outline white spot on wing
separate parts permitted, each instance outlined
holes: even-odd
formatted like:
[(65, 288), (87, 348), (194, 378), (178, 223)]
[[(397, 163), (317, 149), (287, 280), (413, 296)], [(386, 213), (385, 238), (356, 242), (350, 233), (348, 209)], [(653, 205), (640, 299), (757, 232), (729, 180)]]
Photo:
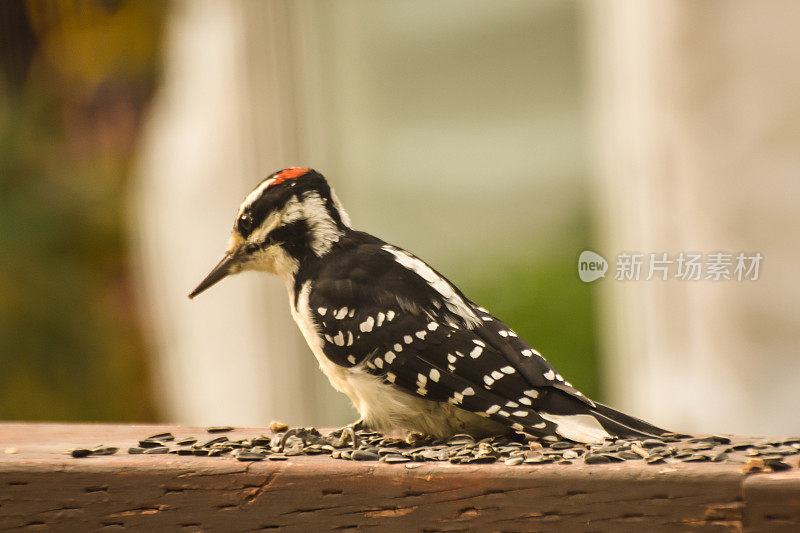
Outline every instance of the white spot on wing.
[(440, 375), (439, 371), (436, 369), (431, 369), (429, 373), (429, 376), (432, 381), (437, 382), (439, 381)]
[(368, 316), (366, 320), (360, 324), (359, 325), (359, 329), (363, 332), (371, 332), (373, 328), (375, 322), (373, 317), (372, 316)]
[(339, 346), (343, 346), (344, 344), (344, 336), (343, 334), (340, 330), (335, 337), (333, 339), (336, 345)]
[(555, 373), (552, 369), (550, 370), (549, 370), (545, 373), (543, 375), (544, 378), (548, 380), (553, 380), (554, 376), (555, 378)]
[(391, 351), (387, 351), (384, 356), (385, 359), (387, 363), (391, 364), (395, 359), (396, 355)]
[(506, 367), (501, 368), (500, 371), (506, 374), (511, 374), (515, 372), (515, 370), (514, 368), (510, 366), (506, 366)]
[(327, 308), (321, 307), (320, 306), (317, 310), (320, 315), (324, 316), (327, 312)]

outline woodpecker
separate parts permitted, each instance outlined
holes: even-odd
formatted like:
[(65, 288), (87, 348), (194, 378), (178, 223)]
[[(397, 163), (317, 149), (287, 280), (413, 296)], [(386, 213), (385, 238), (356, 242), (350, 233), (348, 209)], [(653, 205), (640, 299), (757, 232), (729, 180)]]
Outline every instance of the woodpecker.
[(312, 169), (293, 167), (277, 171), (262, 181), (240, 205), (224, 257), (189, 295), (191, 299), (229, 275), (251, 270), (276, 274), (287, 284), (291, 314), (333, 387), (348, 396), (361, 415), (360, 425), (384, 432), (413, 430), (442, 439), (457, 433), (484, 435), (517, 432), (536, 437), (558, 437), (584, 443), (600, 442), (607, 438), (660, 436), (666, 431), (588, 398), (566, 381), (545, 358), (507, 325), (471, 300), (431, 266), (406, 250), (351, 227), (350, 219), (323, 175)]

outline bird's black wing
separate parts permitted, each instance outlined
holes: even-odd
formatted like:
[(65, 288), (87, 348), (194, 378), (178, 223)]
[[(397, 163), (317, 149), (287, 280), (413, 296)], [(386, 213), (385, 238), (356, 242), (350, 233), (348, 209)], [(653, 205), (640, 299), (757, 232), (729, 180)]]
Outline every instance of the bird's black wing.
[[(596, 405), (567, 383), (543, 357), (500, 321), (470, 301), (446, 279), (410, 253), (378, 241), (358, 245), (347, 254), (333, 255), (318, 274), (309, 296), (310, 312), (324, 338), (323, 351), (330, 360), (341, 366), (362, 368), (411, 394), (435, 401), (448, 402), (521, 431), (536, 434), (553, 434), (561, 425), (573, 423), (563, 417), (586, 413)], [(602, 430), (599, 426), (588, 428), (593, 435)], [(542, 417), (543, 408), (557, 416)]]

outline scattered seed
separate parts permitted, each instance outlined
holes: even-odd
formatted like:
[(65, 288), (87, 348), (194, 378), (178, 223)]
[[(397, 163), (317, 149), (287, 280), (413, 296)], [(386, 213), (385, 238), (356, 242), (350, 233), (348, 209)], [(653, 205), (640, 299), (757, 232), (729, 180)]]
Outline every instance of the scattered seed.
[(163, 432), (165, 433), (161, 433), (148, 437), (144, 440), (168, 441), (171, 441), (175, 439), (174, 435), (170, 432)]
[(117, 453), (118, 449), (117, 447), (105, 446), (100, 446), (95, 447), (91, 451), (91, 455), (112, 455)]
[(72, 457), (77, 458), (83, 458), (92, 455), (92, 450), (84, 448), (76, 448), (69, 451)]
[(264, 459), (265, 455), (248, 451), (244, 451), (236, 455), (236, 459), (240, 461), (260, 461)]
[(139, 441), (139, 447), (146, 448), (154, 448), (164, 446), (164, 443), (160, 441), (156, 440), (148, 439), (144, 439)]
[(622, 458), (628, 460), (638, 460), (642, 459), (642, 456), (632, 451), (626, 450), (625, 451), (621, 451), (618, 455)]
[(381, 458), (384, 462), (392, 464), (401, 463), (405, 463), (410, 461), (410, 458), (402, 455), (396, 454), (389, 454), (391, 455), (386, 455)]
[(142, 453), (147, 454), (165, 454), (169, 452), (169, 448), (166, 446), (160, 446), (158, 447), (148, 448)]
[(351, 459), (357, 461), (376, 461), (380, 458), (378, 454), (370, 451), (364, 450), (356, 450), (352, 452)]
[(233, 431), (235, 428), (231, 426), (215, 426), (211, 427), (208, 427), (207, 430), (208, 433), (221, 433)]
[(225, 436), (220, 436), (211, 439), (200, 446), (201, 447), (206, 448), (218, 443), (226, 442), (229, 439)]

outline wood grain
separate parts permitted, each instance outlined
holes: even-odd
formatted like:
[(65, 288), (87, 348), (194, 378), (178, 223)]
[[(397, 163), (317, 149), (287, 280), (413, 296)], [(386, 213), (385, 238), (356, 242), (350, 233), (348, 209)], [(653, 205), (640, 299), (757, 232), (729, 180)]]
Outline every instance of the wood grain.
[[(68, 425), (47, 424), (0, 424), (0, 451), (15, 447), (19, 453), (0, 453), (0, 530), (41, 529), (60, 531), (122, 530), (163, 531), (359, 530), (366, 531), (643, 531), (800, 531), (800, 473), (796, 470), (781, 473), (744, 475), (740, 464), (674, 464), (646, 465), (638, 463), (518, 466), (492, 465), (456, 465), (436, 463), (388, 465), (384, 463), (335, 460), (323, 456), (291, 458), (283, 462), (241, 463), (230, 457), (143, 456), (124, 453), (140, 438), (166, 430), (178, 435), (207, 436), (205, 429), (168, 426)], [(93, 446), (101, 443), (121, 447), (119, 455), (74, 459), (63, 452), (77, 446)], [(262, 428), (238, 429), (230, 438), (269, 433)]]

